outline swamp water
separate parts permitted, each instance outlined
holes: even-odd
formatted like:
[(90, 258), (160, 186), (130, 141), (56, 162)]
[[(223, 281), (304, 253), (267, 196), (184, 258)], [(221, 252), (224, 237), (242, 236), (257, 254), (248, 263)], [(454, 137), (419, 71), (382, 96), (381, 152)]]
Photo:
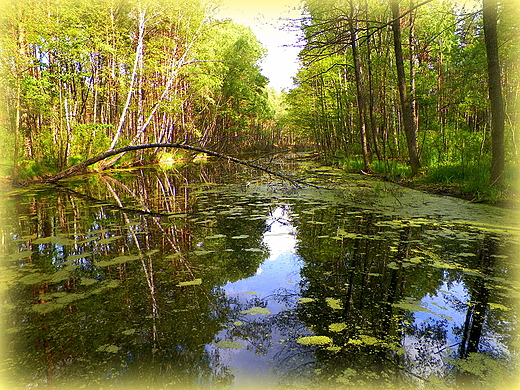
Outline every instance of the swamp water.
[(2, 379), (8, 389), (232, 389), (463, 388), (498, 388), (517, 384), (517, 353), (519, 218), (515, 211), (468, 203), (461, 200), (431, 195), (331, 169), (306, 167), (309, 180), (332, 189), (298, 188), (257, 177), (239, 167), (206, 163), (168, 170), (142, 169), (70, 180), (59, 187), (37, 186), (4, 193), (1, 212), (3, 255), (0, 268), (2, 307)]

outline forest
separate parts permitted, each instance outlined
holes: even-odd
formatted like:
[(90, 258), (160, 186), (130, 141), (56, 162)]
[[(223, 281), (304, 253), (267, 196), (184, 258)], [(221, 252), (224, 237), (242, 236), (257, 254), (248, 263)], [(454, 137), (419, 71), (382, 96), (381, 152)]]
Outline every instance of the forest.
[[(248, 27), (215, 18), (216, 5), (198, 0), (183, 1), (171, 0), (51, 0), (44, 2), (28, 0), (2, 2), (1, 64), (2, 104), (0, 163), (2, 176), (18, 181), (44, 178), (108, 151), (127, 146), (163, 143), (179, 143), (249, 158), (261, 152), (290, 149), (315, 151), (325, 161), (348, 170), (381, 176), (391, 180), (442, 187), (475, 200), (514, 199), (518, 162), (517, 134), (519, 69), (517, 60), (519, 11), (514, 1), (454, 2), (444, 1), (352, 0), (302, 1), (302, 18), (287, 21), (287, 27), (301, 31), (300, 69), (291, 90), (275, 91), (262, 73), (261, 62), (266, 50)], [(151, 148), (102, 160), (90, 169), (100, 170), (115, 166), (152, 164), (174, 158), (175, 149)]]
[(283, 19), (283, 28), (298, 35), (299, 65), (291, 88), (278, 90), (265, 74), (268, 51), (256, 29), (218, 15), (228, 0), (5, 0), (0, 3), (0, 173), (0, 388), (29, 389), (303, 390), (519, 389), (520, 231), (518, 121), (520, 10), (515, 0), (302, 0), (300, 12)]

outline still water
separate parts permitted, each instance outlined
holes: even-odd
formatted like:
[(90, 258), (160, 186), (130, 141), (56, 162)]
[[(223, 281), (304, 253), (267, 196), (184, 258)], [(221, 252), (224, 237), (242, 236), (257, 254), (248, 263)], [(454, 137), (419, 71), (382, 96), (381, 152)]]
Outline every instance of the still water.
[(518, 338), (517, 334), (519, 226), (517, 212), (445, 197), (434, 196), (332, 169), (306, 166), (308, 180), (326, 188), (296, 188), (223, 163), (198, 163), (162, 170), (147, 168), (88, 176), (66, 182), (59, 187), (37, 186), (3, 193), (1, 285), (2, 303), (2, 376), (7, 389), (235, 389), (464, 388), (512, 387), (517, 381)]

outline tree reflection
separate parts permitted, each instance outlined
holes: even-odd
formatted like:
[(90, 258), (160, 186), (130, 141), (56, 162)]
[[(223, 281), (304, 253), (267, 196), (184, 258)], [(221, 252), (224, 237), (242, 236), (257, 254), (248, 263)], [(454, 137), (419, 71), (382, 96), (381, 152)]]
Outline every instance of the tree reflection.
[[(247, 353), (253, 363), (266, 362), (286, 387), (357, 388), (373, 385), (400, 387), (441, 383), (448, 386), (484, 383), (505, 372), (505, 362), (512, 357), (514, 315), (510, 296), (511, 262), (506, 257), (507, 239), (461, 225), (416, 219), (385, 218), (376, 211), (292, 197), (283, 205), (240, 189), (215, 186), (228, 175), (201, 165), (180, 172), (139, 170), (118, 173), (113, 177), (95, 176), (81, 184), (70, 182), (59, 192), (43, 187), (34, 193), (14, 195), (5, 214), (10, 226), (6, 237), (9, 265), (4, 268), (8, 287), (5, 297), (9, 310), (6, 320), (8, 369), (13, 375), (12, 387), (41, 386), (130, 387), (134, 382), (149, 387), (195, 388), (229, 386), (241, 378), (231, 367), (233, 353)], [(269, 268), (269, 250), (281, 254), (265, 239), (275, 221), (281, 225), (291, 223), (296, 229), (296, 253), (290, 254), (299, 260), (289, 272), (298, 272), (297, 283), (275, 286), (264, 295), (234, 295), (227, 290), (229, 284), (249, 278), (263, 281), (256, 270)]]
[(154, 176), (137, 171), (131, 176), (98, 178), (66, 191), (14, 197), (10, 202), (17, 205), (18, 215), (11, 215), (11, 253), (32, 252), (15, 260), (14, 277), (9, 282), (8, 299), (13, 305), (9, 315), (7, 344), (12, 388), (45, 385), (53, 388), (81, 386), (130, 386), (137, 383), (147, 386), (196, 387), (203, 383), (218, 385), (229, 384), (233, 379), (228, 369), (219, 363), (219, 353), (207, 349), (233, 312), (242, 310), (218, 288), (230, 281), (253, 275), (267, 252), (262, 242), (265, 220), (249, 218), (255, 207), (245, 204), (229, 218), (230, 202), (219, 198), (219, 194), (208, 194), (192, 189), (191, 184), (222, 179), (223, 175), (211, 177), (209, 172), (193, 177), (188, 172), (183, 176), (159, 172)]
[[(497, 267), (491, 257), (496, 256), (496, 240), (471, 236), (467, 251), (460, 257), (460, 248), (451, 248), (451, 240), (425, 247), (423, 231), (429, 226), (400, 221), (394, 225), (391, 220), (387, 223), (374, 213), (363, 212), (357, 215), (348, 210), (316, 210), (312, 215), (302, 212), (299, 218), (299, 254), (304, 259), (302, 297), (309, 298), (309, 302), (299, 304), (296, 310), (299, 317), (315, 335), (327, 336), (332, 340), (332, 344), (307, 349), (315, 358), (313, 369), (319, 369), (319, 382), (357, 386), (387, 383), (396, 386), (406, 386), (417, 381), (427, 384), (434, 375), (448, 382), (455, 380), (454, 373), (467, 366), (457, 363), (473, 352), (484, 352), (478, 346), (487, 325), (493, 323), (488, 306), (490, 298), (489, 277), (495, 274)], [(426, 297), (436, 297), (445, 285), (458, 280), (468, 289), (469, 304), (458, 301), (454, 309), (467, 311), (459, 342), (453, 340), (457, 332), (457, 322), (443, 314), (436, 314), (434, 304), (421, 301)], [(448, 259), (458, 255), (457, 263), (442, 263), (442, 258)], [(459, 356), (452, 356), (453, 347), (459, 345)], [(493, 359), (504, 359), (495, 350)], [(308, 223), (313, 220), (325, 222), (321, 224)], [(491, 335), (495, 332), (491, 327), (486, 332)], [(339, 220), (338, 215), (350, 215)]]

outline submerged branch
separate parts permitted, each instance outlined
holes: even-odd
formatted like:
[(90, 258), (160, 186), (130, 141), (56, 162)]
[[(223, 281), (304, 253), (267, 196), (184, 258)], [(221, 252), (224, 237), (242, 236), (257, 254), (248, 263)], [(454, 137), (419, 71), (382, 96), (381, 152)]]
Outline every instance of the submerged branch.
[(182, 143), (151, 143), (153, 144), (135, 145), (131, 145), (108, 151), (62, 171), (55, 175), (43, 179), (35, 182), (54, 183), (62, 179), (86, 172), (86, 168), (109, 157), (128, 152), (137, 150), (159, 148), (177, 148), (200, 153), (224, 159), (262, 171), (285, 180), (298, 187), (305, 186), (310, 186), (316, 188), (324, 188), (299, 179), (296, 179), (285, 174), (274, 171), (253, 163), (207, 149)]

